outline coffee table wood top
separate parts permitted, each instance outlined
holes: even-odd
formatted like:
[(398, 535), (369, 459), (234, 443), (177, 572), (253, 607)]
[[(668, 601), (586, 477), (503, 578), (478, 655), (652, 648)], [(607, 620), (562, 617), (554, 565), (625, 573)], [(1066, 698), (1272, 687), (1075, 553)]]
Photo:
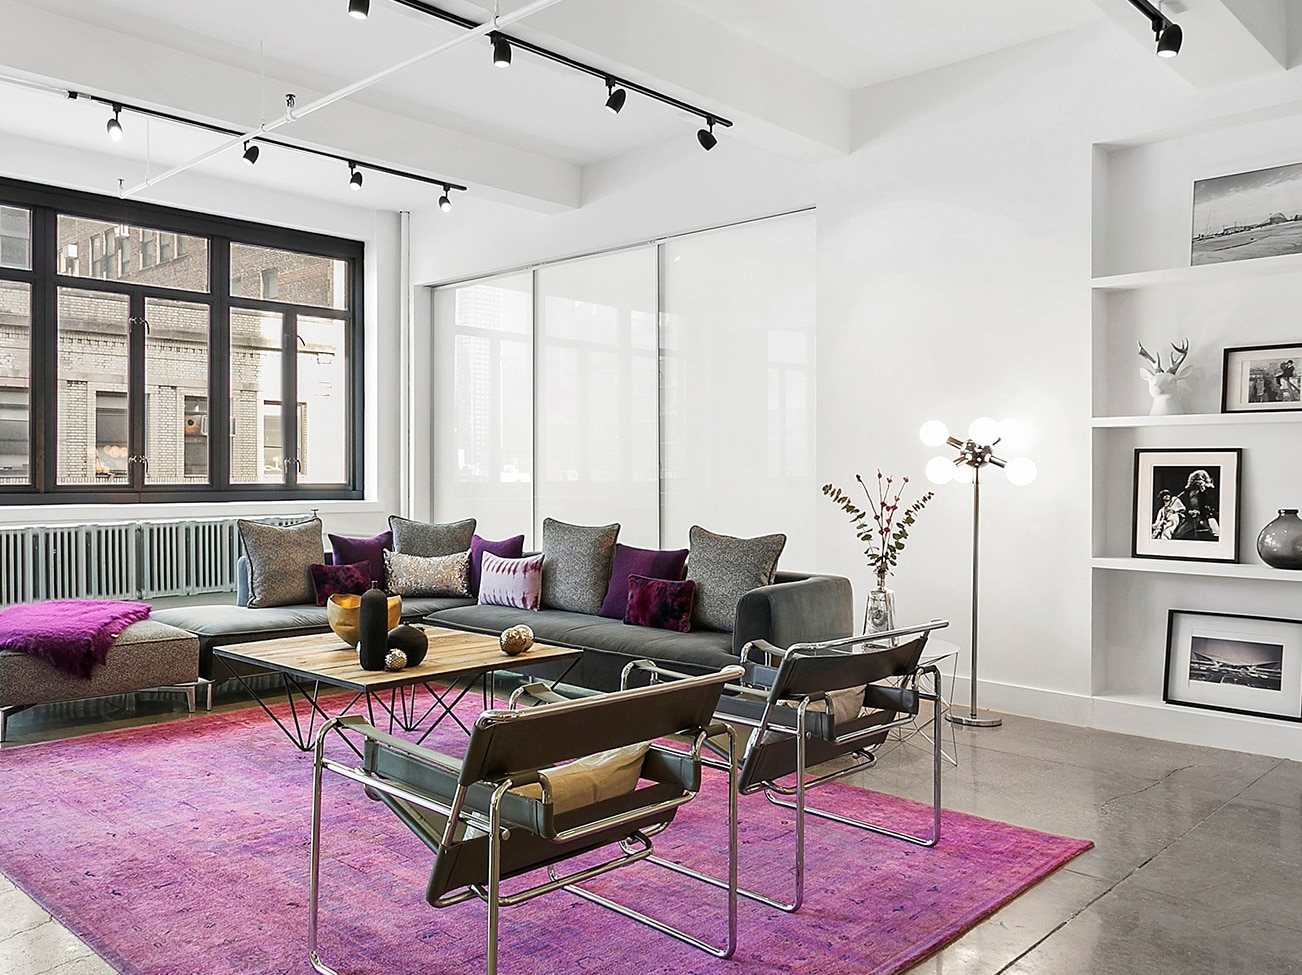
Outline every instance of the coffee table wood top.
[(536, 643), (525, 653), (512, 657), (501, 652), (498, 637), (433, 626), (421, 625), (429, 641), (429, 651), (420, 665), (395, 672), (362, 670), (358, 664), (357, 653), (332, 632), (219, 646), (214, 647), (214, 654), (232, 661), (259, 666), (311, 680), (360, 691), (376, 691), (434, 681), (449, 682), (460, 677), (481, 675), (499, 669), (510, 669), (548, 661), (574, 659), (583, 655), (581, 650)]

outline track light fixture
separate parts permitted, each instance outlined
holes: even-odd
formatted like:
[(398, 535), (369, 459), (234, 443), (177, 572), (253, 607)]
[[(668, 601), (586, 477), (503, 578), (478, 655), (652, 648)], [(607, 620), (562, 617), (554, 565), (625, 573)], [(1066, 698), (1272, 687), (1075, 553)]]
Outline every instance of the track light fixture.
[(614, 114), (619, 114), (623, 107), (627, 98), (627, 91), (621, 87), (617, 87), (613, 79), (608, 78), (606, 81), (608, 92), (608, 97), (605, 103), (605, 107)]
[(717, 143), (717, 138), (712, 132), (715, 122), (715, 118), (707, 116), (706, 120), (709, 127), (698, 130), (697, 137), (698, 141), (702, 148), (708, 151), (714, 148)]
[(113, 104), (113, 118), (107, 121), (106, 129), (109, 136), (113, 141), (121, 141), (124, 136), (124, 131), (119, 119), (119, 116), (122, 109), (119, 104)]
[(1130, 0), (1131, 5), (1148, 17), (1155, 37), (1157, 55), (1164, 58), (1173, 58), (1180, 52), (1183, 36), (1182, 29), (1165, 16), (1160, 9), (1160, 3), (1156, 7), (1148, 0)]
[(502, 68), (510, 67), (512, 60), (512, 49), (510, 41), (503, 35), (498, 33), (491, 34), (493, 53), (493, 63), (495, 67)]
[(450, 198), (450, 187), (445, 184), (443, 193), (438, 201), (438, 205), (441, 211), (448, 212), (452, 209), (452, 202)]
[(356, 19), (363, 20), (369, 16), (370, 0), (349, 0), (348, 9), (349, 15)]
[(351, 161), (348, 163), (351, 175), (349, 180), (350, 188), (355, 191), (361, 190), (363, 183), (363, 174), (358, 170), (355, 162)]
[(257, 161), (261, 151), (257, 145), (246, 141), (244, 145), (243, 159), (248, 165), (253, 166)]

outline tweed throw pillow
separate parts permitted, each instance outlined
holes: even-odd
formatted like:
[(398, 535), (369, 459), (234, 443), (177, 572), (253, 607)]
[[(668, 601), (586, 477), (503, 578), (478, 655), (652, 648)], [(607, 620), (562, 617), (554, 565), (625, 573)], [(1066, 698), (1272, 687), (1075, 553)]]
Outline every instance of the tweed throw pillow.
[(316, 597), (309, 566), (325, 562), (321, 520), (315, 518), (287, 528), (238, 519), (237, 525), (249, 566), (250, 597), (248, 605), (251, 609), (285, 605), (314, 604)]
[(466, 597), (470, 595), (469, 577), (470, 555), (469, 550), (444, 556), (424, 557), (389, 551), (383, 552), (388, 589), (392, 594), (403, 596), (429, 596)]
[(603, 526), (579, 526), (548, 518), (544, 520), (542, 537), (543, 571), (542, 605), (549, 608), (592, 615), (599, 613), (609, 585), (617, 537), (620, 527), (619, 523)]
[(532, 611), (539, 611), (542, 585), (543, 555), (514, 559), (505, 559), (487, 552), (483, 556), (478, 602), (482, 605), (496, 605)]
[(434, 524), (412, 520), (390, 515), (389, 522), (393, 537), (393, 550), (400, 553), (425, 557), (441, 556), (469, 550), (477, 519), (472, 518), (452, 523)]
[(694, 525), (689, 532), (690, 547), (685, 578), (696, 582), (695, 604), (692, 617), (693, 627), (733, 632), (738, 602), (746, 592), (773, 583), (778, 560), (787, 539), (783, 533), (743, 539), (713, 533)]

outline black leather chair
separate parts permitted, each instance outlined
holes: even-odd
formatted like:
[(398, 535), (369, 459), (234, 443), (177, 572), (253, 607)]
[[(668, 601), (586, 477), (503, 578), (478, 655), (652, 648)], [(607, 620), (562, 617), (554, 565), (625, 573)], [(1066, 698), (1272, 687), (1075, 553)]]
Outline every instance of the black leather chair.
[[(311, 965), (324, 975), (334, 975), (318, 954), (322, 787), (327, 770), (366, 787), (430, 848), (435, 857), (425, 899), (437, 909), (478, 897), (488, 905), (487, 973), (496, 973), (500, 909), (563, 888), (723, 958), (730, 957), (736, 945), (737, 781), (735, 770), (729, 775), (727, 937), (723, 945), (713, 944), (578, 887), (582, 881), (652, 857), (652, 837), (672, 824), (678, 809), (693, 799), (700, 789), (702, 749), (708, 738), (725, 735), (731, 764), (734, 732), (712, 718), (724, 686), (741, 678), (744, 670), (736, 665), (711, 674), (522, 710), (483, 712), (473, 726), (465, 758), (458, 760), (376, 730), (356, 715), (333, 719), (323, 727), (316, 742), (309, 900), (309, 948)], [(557, 865), (575, 856), (613, 845), (609, 859), (561, 876)], [(540, 867), (548, 867), (549, 879), (508, 895), (501, 892), (500, 882)], [(354, 749), (351, 762), (326, 757), (326, 744), (342, 738)], [(687, 736), (692, 746), (686, 751), (653, 743), (670, 735)], [(612, 785), (602, 766), (621, 766), (624, 785)], [(627, 753), (606, 753), (640, 745), (630, 766)]]

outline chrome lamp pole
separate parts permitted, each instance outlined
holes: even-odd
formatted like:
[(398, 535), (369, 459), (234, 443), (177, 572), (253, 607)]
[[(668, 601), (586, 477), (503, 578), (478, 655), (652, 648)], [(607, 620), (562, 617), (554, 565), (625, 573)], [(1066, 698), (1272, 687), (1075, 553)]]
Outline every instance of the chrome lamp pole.
[(971, 423), (966, 440), (952, 436), (942, 421), (932, 420), (924, 424), (920, 431), (922, 442), (931, 447), (947, 445), (957, 450), (957, 457), (937, 456), (927, 463), (927, 478), (938, 485), (954, 480), (973, 483), (972, 534), (970, 704), (968, 711), (950, 709), (946, 715), (947, 720), (960, 725), (975, 727), (998, 727), (1003, 719), (991, 712), (980, 713), (977, 706), (979, 607), (979, 545), (981, 470), (990, 465), (1003, 469), (1010, 482), (1019, 485), (1029, 484), (1036, 477), (1036, 468), (1033, 462), (1025, 458), (1006, 460), (995, 455), (993, 449), (1002, 439), (997, 421), (984, 416)]

